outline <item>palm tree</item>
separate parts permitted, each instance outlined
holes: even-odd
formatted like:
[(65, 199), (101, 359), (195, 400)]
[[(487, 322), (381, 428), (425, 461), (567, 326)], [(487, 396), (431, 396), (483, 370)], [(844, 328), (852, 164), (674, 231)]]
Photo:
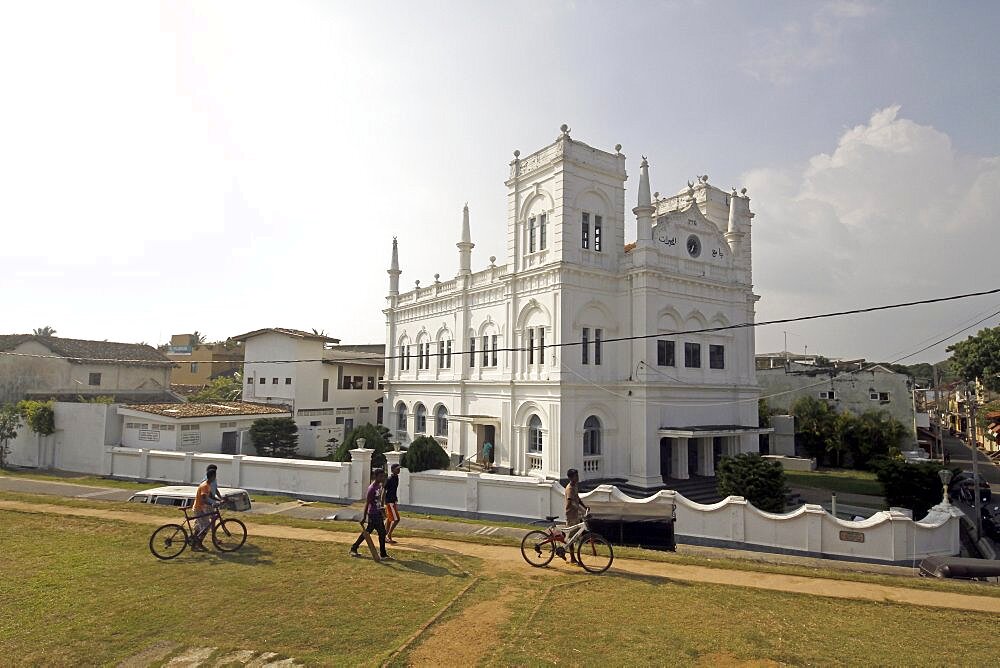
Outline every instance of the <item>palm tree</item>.
[(205, 343), (207, 340), (207, 336), (203, 334), (196, 330), (191, 334), (194, 339), (196, 344), (200, 345)]
[(35, 328), (32, 333), (36, 336), (53, 336), (56, 334), (56, 330), (50, 326), (46, 325), (46, 326), (39, 328)]
[(324, 329), (320, 329), (312, 328), (312, 332), (314, 335), (321, 336), (327, 336), (326, 330)]

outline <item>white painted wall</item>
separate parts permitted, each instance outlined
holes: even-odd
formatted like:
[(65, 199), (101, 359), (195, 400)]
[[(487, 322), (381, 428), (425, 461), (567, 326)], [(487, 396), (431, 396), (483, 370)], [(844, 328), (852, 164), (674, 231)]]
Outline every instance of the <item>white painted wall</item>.
[(104, 446), (118, 442), (121, 434), (116, 405), (62, 402), (55, 402), (53, 406), (56, 431), (48, 437), (39, 437), (24, 424), (18, 431), (18, 437), (11, 442), (10, 462), (16, 466), (62, 470), (85, 473), (98, 474), (103, 472)]

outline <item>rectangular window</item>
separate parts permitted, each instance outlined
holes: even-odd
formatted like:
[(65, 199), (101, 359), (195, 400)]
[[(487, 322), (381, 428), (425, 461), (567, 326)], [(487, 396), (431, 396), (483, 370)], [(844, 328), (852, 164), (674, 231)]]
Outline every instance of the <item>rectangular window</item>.
[(101, 373), (97, 372), (98, 373), (89, 373), (88, 385), (92, 386), (100, 386), (101, 382)]
[(358, 390), (362, 390), (364, 386), (364, 378), (361, 376), (354, 376), (353, 378), (352, 389)]
[(539, 327), (538, 330), (539, 352), (538, 359), (539, 357), (539, 365), (545, 365), (545, 341), (544, 328)]
[(594, 365), (601, 365), (602, 361), (602, 329), (594, 329)]
[(582, 213), (581, 238), (581, 244), (583, 249), (589, 249), (589, 213)]
[(533, 216), (529, 220), (528, 228), (529, 236), (529, 253), (534, 253), (536, 250), (536, 231), (535, 226), (536, 220)]
[(384, 376), (379, 376), (378, 381), (378, 389), (383, 391), (384, 387)]
[(418, 351), (417, 349), (418, 356), (418, 369), (421, 370), (426, 369), (424, 350), (426, 344), (422, 343), (417, 343)]
[(539, 250), (546, 250), (546, 214), (542, 212), (539, 216), (539, 225), (538, 229), (539, 233)]
[(489, 343), (487, 335), (482, 335), (482, 366), (486, 368), (489, 364), (489, 350), (488, 343)]
[(329, 386), (330, 382), (328, 378), (324, 378), (322, 381), (322, 401), (326, 403), (329, 399)]
[(438, 369), (445, 368), (445, 364), (444, 359), (445, 359), (444, 352), (444, 341), (438, 341)]
[(469, 352), (469, 364), (470, 368), (475, 367), (476, 343), (475, 338), (471, 337), (469, 340), (470, 347)]
[(292, 383), (292, 378), (288, 377), (286, 377), (285, 380), (285, 384), (287, 385), (291, 385)]
[(253, 384), (253, 377), (249, 376), (246, 379), (246, 381), (248, 385)]
[(685, 367), (690, 368), (701, 368), (701, 344), (689, 342), (685, 342)]
[(406, 345), (408, 346), (404, 346), (404, 352), (405, 370), (409, 371), (411, 366), (410, 346)]
[(889, 392), (884, 392), (870, 391), (870, 399), (874, 401), (889, 401)]
[(725, 360), (724, 345), (709, 345), (709, 365), (711, 369), (725, 369)]
[(597, 252), (601, 252), (602, 226), (602, 216), (595, 216), (594, 219), (593, 249)]
[(309, 425), (313, 427), (317, 427), (322, 425), (322, 421), (310, 421)]
[(259, 382), (259, 384), (266, 384), (266, 378), (264, 377), (260, 377)]
[(198, 369), (198, 364), (197, 362), (193, 362), (191, 363), (190, 364), (190, 373), (197, 373)]
[(277, 377), (273, 377), (272, 380), (272, 384), (278, 384), (279, 379)]
[(367, 378), (367, 386), (366, 386), (368, 390), (372, 390), (375, 389), (375, 377), (371, 376)]
[(589, 365), (589, 328), (582, 328), (582, 365)]
[(528, 336), (529, 340), (528, 345), (528, 361), (527, 359), (528, 366), (534, 364), (535, 338), (535, 328), (528, 328)]
[(836, 400), (837, 396), (835, 391), (819, 391), (819, 398), (823, 399)]
[(431, 344), (429, 341), (424, 344), (424, 368), (429, 370), (430, 366)]
[(671, 340), (657, 340), (657, 366), (676, 366), (675, 359), (675, 342)]
[(496, 367), (498, 364), (498, 358), (497, 354), (498, 348), (498, 335), (491, 335), (491, 366)]
[(452, 368), (452, 340), (449, 339), (445, 342), (446, 344), (445, 352), (446, 368)]

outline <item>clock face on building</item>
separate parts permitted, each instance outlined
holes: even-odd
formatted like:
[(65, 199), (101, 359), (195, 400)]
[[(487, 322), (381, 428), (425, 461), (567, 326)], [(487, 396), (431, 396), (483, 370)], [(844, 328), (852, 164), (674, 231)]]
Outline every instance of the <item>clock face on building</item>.
[(690, 256), (697, 258), (701, 252), (701, 243), (699, 238), (695, 235), (690, 235), (687, 240), (686, 245), (687, 250)]

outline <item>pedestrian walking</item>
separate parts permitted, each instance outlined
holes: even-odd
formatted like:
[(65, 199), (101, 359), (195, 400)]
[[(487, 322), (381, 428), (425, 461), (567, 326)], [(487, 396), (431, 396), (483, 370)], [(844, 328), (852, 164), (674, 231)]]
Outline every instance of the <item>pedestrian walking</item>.
[(483, 457), (483, 461), (482, 463), (485, 471), (491, 472), (493, 470), (494, 458), (494, 445), (488, 440), (484, 442), (482, 451)]
[(393, 537), (393, 532), (400, 521), (400, 515), (398, 509), (398, 492), (400, 464), (392, 464), (390, 470), (390, 474), (384, 486), (384, 505), (386, 516), (386, 542), (390, 544), (397, 544)]
[(386, 479), (384, 469), (378, 468), (373, 471), (373, 479), (366, 493), (366, 500), (361, 523), (366, 526), (350, 549), (350, 556), (359, 557), (358, 548), (365, 539), (365, 533), (370, 533), (374, 530), (378, 533), (380, 557), (384, 560), (393, 559), (387, 554), (385, 546), (386, 534), (382, 511), (379, 505), (379, 499), (382, 487)]

